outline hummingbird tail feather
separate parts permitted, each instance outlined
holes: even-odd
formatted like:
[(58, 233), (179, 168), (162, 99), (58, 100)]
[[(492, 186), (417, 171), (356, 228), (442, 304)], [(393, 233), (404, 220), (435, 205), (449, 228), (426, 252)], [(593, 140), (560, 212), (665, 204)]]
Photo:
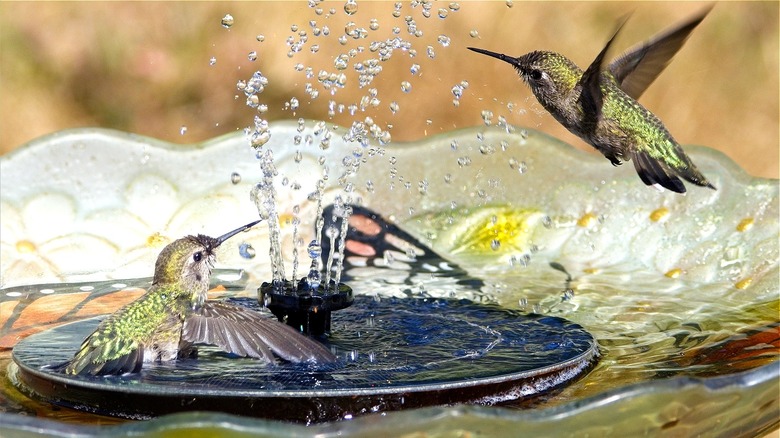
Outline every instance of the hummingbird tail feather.
[(106, 360), (100, 359), (98, 350), (94, 349), (84, 354), (78, 354), (71, 360), (63, 364), (57, 366), (56, 370), (67, 374), (87, 376), (119, 375), (139, 372), (142, 366), (144, 357), (143, 350), (143, 345), (142, 347), (132, 350), (127, 354)]
[(127, 354), (105, 362), (99, 370), (99, 374), (93, 374), (96, 375), (119, 375), (131, 373), (136, 373), (140, 372), (143, 362), (143, 349), (136, 349)]
[(669, 171), (664, 165), (645, 152), (640, 150), (635, 150), (632, 154), (632, 159), (636, 170), (642, 182), (649, 186), (658, 185), (671, 191), (678, 193), (685, 193), (686, 189), (683, 183), (674, 173)]
[(702, 187), (706, 187), (717, 191), (717, 188), (707, 180), (707, 178), (697, 169), (693, 163), (689, 163), (688, 167), (677, 172), (680, 177), (691, 183)]

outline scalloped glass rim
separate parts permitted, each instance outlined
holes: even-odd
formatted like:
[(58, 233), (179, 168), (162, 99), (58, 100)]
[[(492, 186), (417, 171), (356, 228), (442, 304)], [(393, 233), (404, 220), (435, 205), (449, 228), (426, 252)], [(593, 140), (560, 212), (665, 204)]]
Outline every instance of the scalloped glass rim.
[[(4, 242), (4, 250), (19, 250), (0, 259), (0, 287), (42, 282), (104, 280), (106, 270), (113, 269), (115, 277), (148, 276), (159, 246), (138, 247), (126, 242), (144, 235), (148, 241), (192, 233), (227, 229), (236, 223), (220, 220), (213, 208), (231, 208), (223, 217), (254, 217), (253, 204), (245, 202), (251, 181), (259, 181), (259, 169), (242, 133), (229, 134), (191, 146), (176, 145), (142, 136), (99, 128), (67, 130), (38, 139), (0, 158), (4, 237), (16, 232), (17, 242)], [(686, 197), (667, 192), (659, 193), (641, 184), (630, 163), (614, 168), (599, 155), (585, 153), (535, 130), (515, 128), (515, 135), (500, 129), (480, 127), (455, 130), (415, 142), (392, 145), (381, 150), (400, 158), (394, 165), (378, 159), (369, 160), (354, 179), (355, 194), (363, 203), (404, 224), (416, 222), (410, 216), (450, 209), (455, 199), (460, 207), (489, 206), (498, 203), (535, 208), (550, 216), (599, 212), (598, 220), (626, 204), (677, 209), (680, 222), (690, 215), (724, 215), (714, 204), (727, 198), (731, 203), (728, 215), (755, 210), (774, 222), (762, 228), (761, 235), (768, 238), (777, 227), (778, 180), (751, 177), (725, 155), (708, 147), (685, 147), (718, 188), (718, 192), (689, 185)], [(330, 168), (339, 168), (344, 158), (352, 157), (354, 147), (339, 138), (346, 128), (310, 122), (303, 136), (332, 128), (335, 133), (327, 151), (306, 151), (297, 170), (290, 170), (298, 122), (282, 121), (271, 123), (274, 134), (266, 148), (275, 148), (275, 161), (282, 162), (280, 173), (306, 175), (318, 168), (316, 158), (321, 152)], [(19, 252), (47, 253), (46, 244), (57, 249), (57, 259), (40, 260), (36, 269), (8, 270), (9, 260), (19, 259)], [(506, 153), (495, 152), (510, 138), (510, 148), (532, 157), (518, 165), (528, 166), (523, 175), (506, 164)], [(410, 186), (402, 190), (374, 182), (371, 194), (364, 188), (373, 175), (386, 175), (394, 170)], [(440, 166), (442, 156), (424, 153), (428, 145), (450, 145), (453, 141), (461, 144), (448, 165)], [(81, 254), (95, 253), (94, 260), (74, 266), (72, 254), (61, 252), (66, 244), (81, 247)], [(453, 246), (443, 238), (430, 242), (434, 249), (449, 255)], [(305, 203), (306, 187), (281, 202), (285, 204)], [(256, 269), (263, 267), (232, 259), (228, 263)], [(243, 177), (239, 184), (231, 184), (228, 177), (234, 171)], [(44, 216), (53, 210), (59, 214), (54, 224)], [(52, 238), (70, 233), (76, 237), (67, 241)], [(331, 178), (326, 189), (335, 192), (336, 178)], [(716, 237), (707, 231), (693, 237), (700, 239)], [(487, 168), (493, 177), (486, 180), (479, 175)], [(417, 193), (413, 184), (425, 185), (425, 193)], [(671, 263), (656, 262), (656, 269), (671, 267)], [(491, 184), (501, 180), (509, 182), (494, 188)], [(108, 227), (109, 215), (118, 225)], [(680, 232), (673, 237), (691, 239)], [(57, 267), (57, 260), (64, 262), (68, 267)], [(184, 206), (176, 212), (171, 205)], [(478, 147), (486, 143), (488, 152)], [(205, 155), (209, 160), (194, 160)]]
[[(137, 135), (102, 129), (80, 129), (60, 132), (38, 139), (0, 159), (0, 180), (4, 241), (0, 284), (95, 280), (148, 275), (159, 246), (132, 244), (138, 237), (151, 238), (227, 229), (244, 215), (257, 215), (246, 199), (250, 182), (258, 180), (258, 167), (242, 133), (229, 134), (192, 146), (179, 146)], [(642, 185), (630, 164), (613, 169), (601, 156), (586, 153), (531, 129), (510, 135), (496, 128), (461, 129), (407, 144), (394, 144), (384, 149), (385, 159), (366, 162), (355, 180), (356, 192), (370, 206), (425, 235), (425, 229), (416, 218), (422, 213), (448, 210), (454, 198), (464, 205), (491, 208), (497, 203), (542, 207), (549, 216), (604, 210), (619, 218), (619, 206), (640, 206), (650, 211), (660, 206), (679, 213), (679, 221), (698, 216), (738, 219), (746, 215), (763, 224), (742, 235), (752, 247), (770, 241), (763, 249), (765, 263), (755, 259), (744, 267), (752, 283), (743, 296), (753, 302), (775, 302), (778, 298), (778, 181), (751, 177), (721, 152), (702, 147), (686, 147), (705, 174), (720, 188), (717, 192), (689, 186), (688, 196), (656, 192)], [(715, 432), (757, 433), (777, 423), (778, 403), (775, 392), (780, 373), (778, 362), (751, 371), (707, 379), (675, 378), (632, 385), (554, 407), (524, 412), (488, 407), (446, 407), (383, 414), (382, 419), (372, 418), (316, 426), (303, 432), (302, 426), (214, 414), (193, 413), (170, 416), (146, 423), (116, 426), (116, 434), (128, 430), (148, 432), (170, 428), (211, 428), (239, 433), (243, 430), (266, 434), (322, 432), (362, 434), (378, 431), (440, 433), (453, 430), (505, 433), (518, 429), (544, 431), (553, 425), (559, 433), (612, 430), (641, 433), (664, 425), (663, 417), (682, 425), (699, 414), (710, 416), (710, 420), (689, 425), (691, 431), (720, 422), (730, 423)], [(44, 271), (56, 263), (41, 263), (43, 271), (24, 270), (21, 276), (8, 267), (7, 251), (26, 251), (31, 248), (64, 251), (56, 260), (67, 264), (63, 269)], [(50, 434), (71, 430), (83, 433), (103, 434), (107, 428), (67, 425), (47, 420), (0, 414), (4, 430), (42, 430)], [(292, 152), (297, 121), (271, 123), (272, 138), (266, 148), (273, 148), (282, 173), (291, 175)], [(682, 253), (660, 259), (615, 239), (604, 244), (658, 274), (686, 256)], [(395, 171), (412, 183), (412, 190), (389, 189), (377, 183), (368, 197), (366, 175), (388, 175), (388, 155), (419, 157), (419, 160), (398, 160)], [(327, 151), (306, 155), (296, 174), (304, 175), (316, 165), (313, 157), (321, 153), (332, 168), (340, 168), (343, 158), (351, 156), (354, 147), (340, 140), (341, 127)], [(502, 141), (510, 141), (509, 148), (526, 159), (527, 171), (521, 175), (506, 162)], [(219, 259), (227, 265), (258, 272), (268, 267), (259, 257), (251, 261), (235, 258)], [(464, 230), (456, 229), (431, 242), (434, 249), (448, 256), (453, 248), (453, 236)], [(498, 257), (469, 257), (451, 254), (460, 263), (489, 269)], [(577, 246), (561, 244), (541, 251), (546, 256), (581, 256)], [(86, 249), (96, 249), (93, 268), (65, 263)], [(707, 395), (738, 395), (740, 401), (726, 408), (708, 405)], [(439, 144), (453, 150), (451, 166), (437, 166), (445, 156), (425, 152), (427, 146)], [(475, 176), (486, 169), (500, 182), (524, 178), (524, 184), (494, 185)], [(691, 269), (692, 282), (734, 281)], [(41, 220), (25, 229), (15, 229), (11, 215)], [(155, 216), (123, 203), (127, 201), (151, 203)], [(728, 238), (717, 228), (695, 237), (700, 240)], [(672, 397), (683, 405), (659, 413), (657, 406)], [(64, 230), (82, 236), (65, 244), (55, 237)], [(50, 209), (56, 209), (58, 222), (42, 220)], [(287, 207), (301, 200), (305, 195), (280, 200)], [(234, 185), (228, 178), (231, 172), (240, 173), (242, 182)], [(466, 158), (462, 173), (457, 173), (456, 158)], [(107, 266), (121, 266), (116, 260), (124, 260), (122, 268), (108, 275)], [(758, 418), (766, 420), (747, 424), (733, 418)], [(215, 205), (230, 208), (220, 215), (211, 211)], [(537, 227), (537, 237), (551, 235), (541, 227)], [(450, 169), (453, 183), (441, 184)], [(319, 128), (311, 121), (303, 135)], [(191, 159), (208, 153), (208, 162)], [(616, 404), (628, 412), (615, 414)], [(85, 186), (96, 189), (84, 197)], [(449, 147), (453, 139), (459, 142), (459, 148)], [(133, 169), (145, 169), (141, 179)], [(595, 258), (583, 263), (599, 265)], [(656, 422), (644, 417), (654, 413)], [(474, 141), (480, 133), (485, 141)]]
[[(175, 429), (177, 434), (187, 431), (203, 431), (220, 436), (367, 436), (373, 434), (391, 433), (397, 436), (417, 432), (425, 432), (432, 436), (449, 435), (454, 431), (492, 436), (516, 436), (518, 429), (525, 436), (544, 436), (555, 430), (556, 436), (602, 434), (618, 431), (625, 436), (644, 435), (651, 426), (662, 426), (643, 417), (643, 407), (686, 394), (692, 410), (680, 414), (680, 422), (685, 422), (685, 416), (708, 415), (713, 424), (724, 423), (721, 429), (713, 428), (708, 431), (711, 436), (749, 436), (767, 432), (777, 425), (778, 400), (776, 392), (780, 364), (775, 364), (732, 375), (702, 379), (679, 377), (658, 381), (652, 385), (642, 384), (632, 385), (585, 399), (546, 409), (519, 411), (505, 408), (461, 405), (452, 407), (434, 407), (383, 414), (381, 420), (374, 416), (360, 417), (350, 421), (334, 422), (308, 426), (215, 413), (197, 412), (167, 415), (156, 419), (113, 426), (74, 425), (50, 420), (0, 413), (1, 430), (48, 436), (66, 436), (73, 435), (102, 436), (109, 433), (115, 436), (165, 433)], [(707, 408), (707, 396), (727, 397), (736, 400), (733, 407), (744, 409), (763, 407), (762, 423), (757, 428), (718, 406)], [(630, 403), (634, 408), (628, 412), (617, 412), (619, 407)], [(674, 423), (675, 417), (671, 414), (669, 421)]]

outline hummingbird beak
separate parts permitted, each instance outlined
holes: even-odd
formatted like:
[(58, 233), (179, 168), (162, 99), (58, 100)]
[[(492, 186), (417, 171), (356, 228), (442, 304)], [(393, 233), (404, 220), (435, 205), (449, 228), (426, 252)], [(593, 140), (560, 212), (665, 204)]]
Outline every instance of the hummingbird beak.
[(262, 221), (261, 219), (238, 228), (223, 235), (215, 239), (217, 244), (212, 247), (216, 247), (220, 245), (225, 241), (231, 237), (252, 227), (258, 223)]
[(516, 68), (519, 68), (518, 58), (512, 57), (499, 53), (477, 48), (472, 47), (468, 47), (469, 50), (482, 54), (499, 59), (508, 63), (512, 65)]

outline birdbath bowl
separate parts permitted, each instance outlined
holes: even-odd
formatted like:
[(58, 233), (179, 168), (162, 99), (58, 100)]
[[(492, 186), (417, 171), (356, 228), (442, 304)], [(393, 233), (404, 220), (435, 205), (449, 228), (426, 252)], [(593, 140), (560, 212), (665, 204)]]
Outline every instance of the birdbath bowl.
[[(351, 288), (353, 305), (332, 313), (330, 332), (324, 324), (321, 338), (340, 358), (329, 366), (264, 365), (205, 349), (197, 360), (151, 366), (138, 376), (79, 380), (47, 371), (46, 365), (73, 352), (101, 317), (142, 294), (159, 250), (167, 242), (187, 234), (217, 234), (258, 216), (247, 195), (261, 172), (243, 135), (228, 135), (188, 148), (124, 133), (96, 129), (64, 131), (33, 142), (0, 159), (0, 217), (2, 249), (0, 260), (0, 379), (0, 434), (34, 430), (52, 434), (111, 434), (198, 430), (221, 433), (239, 429), (258, 434), (338, 433), (342, 435), (428, 433), (452, 430), (489, 434), (542, 433), (554, 426), (558, 433), (678, 433), (715, 435), (758, 434), (776, 427), (780, 413), (777, 391), (778, 367), (778, 181), (750, 177), (721, 153), (702, 147), (685, 147), (718, 191), (690, 187), (687, 196), (657, 192), (641, 183), (630, 165), (614, 168), (600, 156), (586, 154), (530, 129), (477, 128), (454, 131), (409, 144), (373, 145), (347, 183), (332, 176), (323, 192), (323, 206), (349, 194), (357, 208), (350, 225), (342, 282)], [(282, 184), (277, 201), (288, 270), (294, 243), (312, 238), (317, 205), (308, 199), (323, 156), (328, 168), (339, 172), (355, 147), (341, 139), (344, 129), (310, 121), (301, 133), (292, 121), (272, 123), (270, 143)], [(267, 229), (256, 227), (219, 252), (211, 297), (260, 309), (262, 284), (271, 278)], [(255, 401), (275, 392), (276, 401), (262, 406), (268, 412), (291, 412), (305, 401), (307, 415), (256, 419), (259, 409), (245, 403), (226, 415), (238, 394)], [(325, 129), (332, 133), (329, 149), (292, 147), (298, 134), (316, 139)], [(395, 347), (404, 346), (421, 357), (402, 366)], [(80, 398), (97, 414), (53, 407), (49, 402), (73, 407)], [(182, 402), (184, 394), (191, 403), (170, 416), (161, 407)], [(122, 424), (104, 414), (154, 420)], [(531, 365), (530, 359), (545, 356), (554, 366)], [(58, 399), (66, 386), (76, 398)]]

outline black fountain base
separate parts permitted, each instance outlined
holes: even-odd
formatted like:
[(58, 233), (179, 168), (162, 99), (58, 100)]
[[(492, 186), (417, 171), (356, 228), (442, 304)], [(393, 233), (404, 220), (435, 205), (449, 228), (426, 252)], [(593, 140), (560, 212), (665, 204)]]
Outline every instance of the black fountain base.
[(304, 333), (313, 337), (318, 337), (330, 334), (332, 312), (346, 308), (354, 303), (352, 288), (340, 282), (337, 287), (335, 282), (331, 280), (327, 287), (323, 286), (313, 290), (304, 276), (297, 284), (287, 280), (280, 284), (264, 282), (260, 287), (259, 292), (261, 301), (279, 320)]
[[(76, 377), (55, 372), (47, 366), (70, 359), (84, 338), (96, 328), (100, 317), (64, 325), (26, 338), (15, 346), (9, 375), (19, 389), (30, 396), (66, 407), (107, 415), (138, 419), (185, 411), (202, 410), (307, 423), (337, 420), (370, 413), (456, 403), (523, 405), (568, 384), (589, 369), (598, 355), (597, 342), (580, 326), (560, 318), (525, 314), (493, 305), (479, 304), (463, 300), (375, 298), (357, 295), (354, 305), (332, 315), (332, 334), (324, 341), (338, 357), (338, 362), (325, 365), (278, 363), (268, 365), (253, 359), (232, 357), (209, 346), (200, 346), (198, 358), (146, 365), (139, 374), (98, 378)], [(232, 303), (262, 310), (256, 299), (231, 299)]]

